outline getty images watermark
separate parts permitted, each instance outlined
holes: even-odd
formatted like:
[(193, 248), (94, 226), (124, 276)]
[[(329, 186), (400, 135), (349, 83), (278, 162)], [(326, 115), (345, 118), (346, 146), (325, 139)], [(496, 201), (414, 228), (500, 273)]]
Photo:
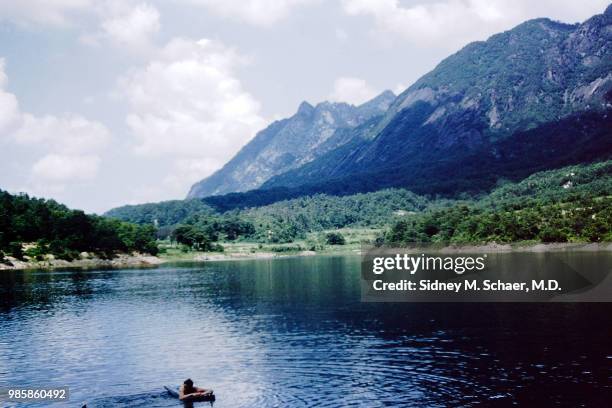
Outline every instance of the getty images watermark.
[(362, 250), (361, 275), (361, 292), (363, 301), (380, 302), (606, 302), (612, 302), (612, 250), (595, 250), (587, 245), (558, 248), (553, 250), (529, 247), (518, 249), (487, 247), (464, 247), (447, 244), (426, 245), (422, 244), (411, 244), (399, 248), (364, 246)]

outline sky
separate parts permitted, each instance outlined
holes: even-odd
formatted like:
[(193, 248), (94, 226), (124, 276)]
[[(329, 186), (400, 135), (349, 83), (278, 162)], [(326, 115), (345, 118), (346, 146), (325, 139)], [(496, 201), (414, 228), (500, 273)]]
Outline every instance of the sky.
[(273, 121), (293, 115), (302, 100), (314, 104), (326, 100), (361, 104), (386, 89), (399, 93), (445, 58), (471, 41), (483, 40), (531, 18), (546, 17), (569, 23), (580, 22), (604, 10), (609, 0), (560, 1), (556, 0), (405, 0), (0, 0), (0, 189), (54, 199), (73, 208), (99, 213), (120, 205), (185, 198), (190, 186), (218, 169), (258, 132)]

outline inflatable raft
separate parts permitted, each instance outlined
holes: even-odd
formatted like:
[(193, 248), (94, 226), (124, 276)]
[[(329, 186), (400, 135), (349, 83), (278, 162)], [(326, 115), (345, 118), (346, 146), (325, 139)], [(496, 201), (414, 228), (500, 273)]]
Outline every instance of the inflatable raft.
[[(177, 386), (171, 386), (167, 385), (163, 387), (165, 388), (165, 389), (172, 397), (176, 398), (179, 398), (179, 387)], [(214, 401), (215, 399), (215, 395), (213, 394), (212, 394), (204, 396), (190, 399), (193, 401)]]

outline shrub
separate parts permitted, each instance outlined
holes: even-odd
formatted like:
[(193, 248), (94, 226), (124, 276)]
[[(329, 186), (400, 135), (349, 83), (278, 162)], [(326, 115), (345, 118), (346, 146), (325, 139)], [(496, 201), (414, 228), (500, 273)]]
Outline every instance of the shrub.
[(331, 232), (326, 234), (326, 243), (329, 245), (345, 245), (346, 242), (344, 237), (341, 233), (337, 232)]

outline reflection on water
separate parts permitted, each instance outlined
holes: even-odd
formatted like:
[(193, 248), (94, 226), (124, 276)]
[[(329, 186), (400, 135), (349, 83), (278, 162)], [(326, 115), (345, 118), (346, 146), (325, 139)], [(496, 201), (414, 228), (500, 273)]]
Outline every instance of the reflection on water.
[(469, 406), (481, 403), (512, 406), (517, 404), (577, 406), (588, 400), (591, 406), (604, 406), (610, 387), (612, 360), (610, 304), (454, 304), (360, 303), (359, 257), (311, 257), (204, 264), (143, 270), (3, 272), (0, 276), (0, 387), (11, 385), (30, 386), (69, 385), (71, 407), (87, 402), (88, 407), (175, 407), (181, 405), (165, 393), (162, 385), (177, 384), (189, 376), (199, 385), (214, 388), (217, 398), (214, 407), (409, 406)]

